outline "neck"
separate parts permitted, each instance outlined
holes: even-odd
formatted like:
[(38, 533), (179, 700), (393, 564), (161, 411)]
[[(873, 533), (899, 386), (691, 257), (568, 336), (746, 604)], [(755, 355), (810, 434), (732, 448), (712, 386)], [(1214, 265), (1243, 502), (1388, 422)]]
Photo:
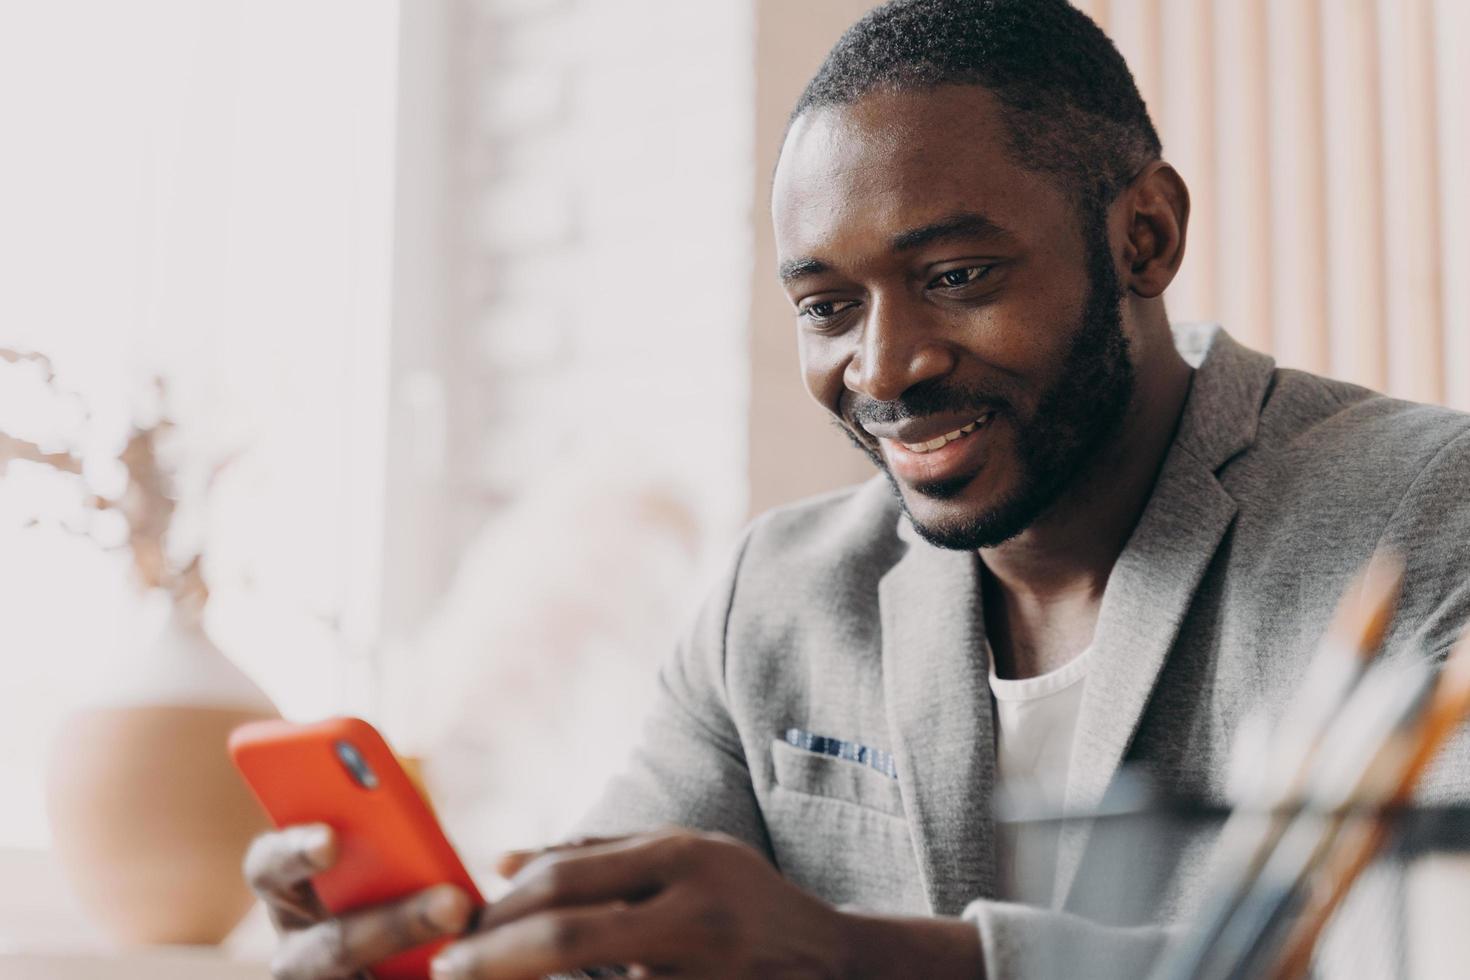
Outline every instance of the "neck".
[(985, 570), (987, 625), (1002, 675), (1026, 676), (1059, 666), (1089, 643), (1098, 607), (1111, 570), (1143, 512), (1175, 433), (1193, 373), (1174, 347), (1166, 324), (1150, 332), (1152, 345), (1138, 351), (1136, 388), (1117, 435), (1038, 521), (1014, 539), (980, 552)]

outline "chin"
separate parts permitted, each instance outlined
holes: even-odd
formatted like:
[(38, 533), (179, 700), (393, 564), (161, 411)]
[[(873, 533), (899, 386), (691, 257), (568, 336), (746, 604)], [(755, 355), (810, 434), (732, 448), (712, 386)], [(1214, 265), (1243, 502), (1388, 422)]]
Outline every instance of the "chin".
[(915, 529), (919, 536), (932, 545), (947, 549), (969, 551), (996, 547), (1022, 533), (1030, 524), (1030, 520), (1016, 520), (1002, 507), (979, 512), (967, 512), (930, 516), (917, 516), (906, 506)]
[(890, 475), (904, 512), (909, 516), (917, 533), (931, 545), (954, 550), (974, 550), (996, 546), (1017, 536), (1033, 522), (1039, 511), (1028, 495), (1017, 488), (1009, 490), (986, 487), (982, 475), (959, 481), (948, 481), (916, 487), (900, 488)]

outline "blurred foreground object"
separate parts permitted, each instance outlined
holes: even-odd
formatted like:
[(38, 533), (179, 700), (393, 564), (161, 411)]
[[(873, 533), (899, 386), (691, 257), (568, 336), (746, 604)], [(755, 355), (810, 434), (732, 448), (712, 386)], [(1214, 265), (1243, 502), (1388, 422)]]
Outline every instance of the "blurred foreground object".
[[(238, 870), (248, 840), (267, 826), (264, 816), (236, 776), (224, 751), (227, 732), (245, 721), (277, 716), (268, 698), (218, 650), (203, 630), (201, 616), (208, 597), (197, 548), (181, 547), (173, 530), (178, 509), (177, 468), (159, 458), (171, 424), (161, 413), (161, 385), (154, 410), (133, 426), (120, 453), (111, 454), (75, 445), (47, 445), (0, 431), (0, 478), (14, 464), (38, 464), (76, 479), (82, 519), (67, 529), (89, 536), (102, 548), (127, 552), (143, 609), (157, 612), (153, 637), (120, 636), (118, 653), (101, 677), (77, 679), (95, 690), (59, 728), (48, 763), (47, 807), (55, 852), (80, 900), (104, 929), (125, 943), (215, 943), (226, 937), (253, 903)], [(48, 361), (42, 355), (0, 350), (0, 359), (16, 370), (25, 369), (59, 400), (77, 400), (59, 388)]]
[(1217, 844), (1211, 895), (1196, 922), (1154, 972), (1155, 980), (1206, 980), (1263, 977), (1291, 980), (1308, 975), (1321, 932), (1351, 888), (1391, 839), (1412, 806), (1416, 787), (1435, 755), (1470, 713), (1470, 634), (1464, 635), (1441, 669), (1423, 660), (1371, 662), (1382, 644), (1400, 584), (1401, 567), (1379, 560), (1348, 594), (1293, 705), (1277, 725), (1266, 752), (1260, 753), (1258, 778), (1247, 786)]

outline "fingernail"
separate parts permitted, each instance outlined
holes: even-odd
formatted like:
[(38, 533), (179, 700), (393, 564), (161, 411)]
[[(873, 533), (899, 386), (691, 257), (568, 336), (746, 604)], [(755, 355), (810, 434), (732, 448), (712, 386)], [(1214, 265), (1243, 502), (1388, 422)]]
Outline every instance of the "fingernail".
[(526, 850), (507, 852), (502, 854), (497, 858), (495, 866), (498, 874), (503, 878), (509, 879), (517, 872), (531, 859), (535, 856), (536, 852)]
[(304, 826), (299, 830), (298, 845), (302, 853), (313, 866), (323, 868), (331, 863), (332, 834), (329, 828), (320, 824)]
[(431, 962), (430, 967), (432, 980), (453, 980), (457, 973), (459, 962), (459, 958), (451, 954), (443, 953), (434, 958)]
[(427, 893), (425, 900), (425, 917), (442, 931), (449, 933), (457, 933), (463, 930), (467, 924), (469, 905), (465, 895), (458, 889), (451, 886), (435, 888)]

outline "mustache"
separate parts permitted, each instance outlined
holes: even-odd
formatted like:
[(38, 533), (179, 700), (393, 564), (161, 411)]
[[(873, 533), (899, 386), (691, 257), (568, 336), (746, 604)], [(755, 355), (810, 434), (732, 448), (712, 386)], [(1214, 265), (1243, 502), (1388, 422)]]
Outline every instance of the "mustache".
[(898, 399), (883, 401), (855, 396), (845, 407), (844, 416), (851, 425), (860, 427), (867, 423), (878, 424), (891, 424), (940, 414), (974, 412), (978, 415), (986, 411), (1002, 412), (1010, 408), (1010, 402), (1000, 393), (988, 389), (966, 388), (934, 383), (924, 383), (907, 390)]

